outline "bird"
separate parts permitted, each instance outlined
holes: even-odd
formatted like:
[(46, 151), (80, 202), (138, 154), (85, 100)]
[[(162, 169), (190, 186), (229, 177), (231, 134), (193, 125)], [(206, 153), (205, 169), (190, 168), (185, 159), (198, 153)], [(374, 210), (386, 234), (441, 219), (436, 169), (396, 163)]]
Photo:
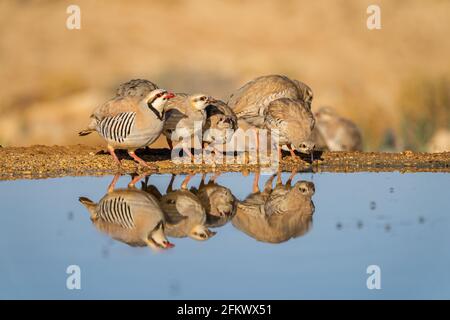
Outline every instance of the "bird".
[(280, 98), (302, 99), (296, 84), (286, 76), (276, 75), (268, 75), (266, 76), (260, 76), (249, 82), (231, 94), (227, 104), (232, 108), (238, 118), (244, 120), (253, 126), (258, 127), (262, 127), (264, 122), (264, 112), (270, 102)]
[(150, 167), (147, 163), (135, 154), (135, 150), (152, 144), (159, 136), (162, 132), (165, 119), (165, 114), (164, 107), (168, 100), (174, 98), (174, 94), (162, 89), (155, 89), (142, 98), (117, 96), (95, 109), (91, 116), (91, 120), (87, 128), (79, 132), (79, 136), (84, 136), (96, 131), (106, 141), (108, 150), (120, 168), (121, 164), (115, 153), (115, 149), (126, 149), (131, 157), (140, 164), (146, 167)]
[(332, 107), (323, 107), (314, 113), (318, 134), (315, 138), (320, 138), (324, 140), (328, 150), (331, 151), (362, 151), (362, 135), (357, 125), (348, 119), (341, 117)]
[(302, 153), (308, 153), (312, 154), (314, 147), (314, 143), (311, 138), (315, 123), (314, 117), (311, 111), (305, 104), (298, 100), (294, 100), (289, 98), (281, 98), (271, 102), (265, 110), (264, 113), (264, 127), (270, 131), (278, 141), (278, 151), (279, 159), (281, 159), (281, 148), (283, 145), (287, 145), (292, 157), (295, 158), (297, 157), (294, 150), (298, 150)]
[(224, 102), (220, 100), (212, 98), (215, 100), (205, 107), (206, 115), (206, 119), (205, 124), (203, 130), (203, 142), (209, 145), (213, 145), (215, 146), (226, 143), (230, 140), (233, 135), (234, 131), (238, 128), (238, 120), (233, 110)]
[(116, 92), (116, 96), (123, 97), (135, 97), (141, 99), (145, 97), (148, 93), (159, 88), (155, 83), (145, 79), (133, 79), (129, 81), (124, 83), (123, 83), (117, 88)]
[[(312, 91), (307, 85), (297, 80), (292, 80), (285, 76), (279, 75), (268, 75), (259, 77), (249, 82), (232, 94), (228, 100), (228, 104), (233, 110), (238, 118), (259, 129), (267, 128), (278, 129), (291, 126), (292, 122), (299, 121), (303, 123), (311, 122), (314, 127), (314, 120), (311, 121), (312, 114), (310, 110), (313, 96)], [(302, 130), (296, 130), (294, 141), (285, 141), (286, 144), (296, 144), (297, 150), (303, 153), (310, 153), (313, 146), (307, 133), (307, 126)], [(282, 118), (275, 118), (275, 116), (281, 116), (286, 114), (292, 115), (296, 117), (292, 119)], [(289, 99), (290, 103), (273, 103), (280, 99)], [(259, 149), (259, 133), (256, 131), (256, 148)], [(282, 106), (289, 106), (288, 110), (278, 111)], [(272, 105), (272, 111), (268, 112), (269, 105)], [(291, 156), (295, 152), (291, 149)], [(270, 124), (266, 122), (273, 119)], [(298, 112), (294, 106), (298, 106)], [(301, 118), (306, 115), (306, 119)], [(305, 141), (299, 141), (300, 138)], [(291, 137), (283, 135), (287, 138)], [(303, 145), (301, 149), (299, 145)]]
[(166, 193), (160, 200), (161, 207), (168, 223), (166, 228), (168, 236), (180, 238), (183, 237), (189, 237), (195, 240), (204, 241), (209, 239), (217, 233), (210, 230), (206, 227), (206, 212), (199, 198), (192, 192), (188, 190), (188, 183), (191, 178), (190, 174), (186, 177), (179, 190), (173, 190), (172, 188), (175, 177), (173, 174)]
[(165, 220), (164, 215), (157, 199), (151, 195), (147, 193), (132, 187), (125, 189), (113, 189), (120, 175), (116, 175), (113, 180), (105, 196), (97, 203), (85, 197), (80, 197), (79, 200), (86, 208), (90, 214), (91, 219), (96, 228), (100, 231), (119, 241), (123, 242), (131, 246), (137, 246), (141, 247), (146, 246), (156, 250), (161, 249), (168, 249), (175, 246), (167, 240), (165, 233)]
[(170, 149), (173, 149), (173, 145), (172, 141), (181, 141), (181, 146), (184, 152), (190, 157), (193, 157), (190, 148), (192, 138), (201, 137), (206, 120), (206, 115), (205, 108), (216, 100), (205, 94), (200, 93), (191, 95), (183, 93), (175, 93), (176, 97), (168, 102), (165, 108), (166, 110), (166, 116), (163, 131)]
[(200, 200), (202, 205), (205, 209), (207, 217), (206, 225), (209, 227), (221, 227), (231, 220), (235, 213), (237, 201), (230, 189), (220, 185), (216, 182), (216, 180), (219, 174), (215, 175), (205, 184), (206, 174), (203, 174), (200, 184), (198, 188), (191, 188), (192, 192), (197, 195)]
[(236, 214), (232, 219), (232, 223), (234, 227), (259, 241), (271, 243), (280, 243), (303, 235), (309, 231), (312, 221), (312, 216), (314, 212), (314, 205), (311, 199), (315, 191), (313, 182), (304, 181), (298, 181), (294, 186), (290, 186), (293, 175), (292, 174), (284, 186), (281, 182), (280, 172), (278, 174), (279, 178), (276, 186), (273, 190), (272, 184), (275, 174), (268, 179), (262, 192), (255, 192), (239, 203)]

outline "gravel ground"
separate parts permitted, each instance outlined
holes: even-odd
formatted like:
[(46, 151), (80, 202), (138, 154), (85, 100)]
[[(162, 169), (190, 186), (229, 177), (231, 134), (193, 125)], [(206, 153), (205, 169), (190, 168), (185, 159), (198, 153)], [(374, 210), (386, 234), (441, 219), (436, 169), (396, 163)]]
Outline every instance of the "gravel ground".
[[(108, 175), (116, 173), (118, 169), (110, 155), (101, 147), (93, 147), (81, 145), (67, 146), (47, 146), (38, 145), (29, 147), (0, 147), (0, 180), (29, 179), (67, 176)], [(392, 171), (407, 172), (450, 172), (450, 152), (429, 154), (407, 151), (400, 153), (350, 152), (315, 152), (313, 165), (308, 155), (294, 161), (289, 154), (285, 154), (280, 167), (284, 171), (345, 172), (361, 172), (365, 171), (384, 172)], [(191, 173), (221, 171), (241, 171), (245, 173), (258, 170), (258, 165), (229, 164), (216, 166), (201, 164), (175, 164), (170, 159), (170, 153), (168, 149), (149, 149), (145, 150), (138, 150), (137, 154), (153, 165), (155, 169), (147, 169), (141, 168), (124, 153), (118, 152), (119, 158), (123, 159), (121, 172), (130, 173), (147, 171), (155, 173)]]

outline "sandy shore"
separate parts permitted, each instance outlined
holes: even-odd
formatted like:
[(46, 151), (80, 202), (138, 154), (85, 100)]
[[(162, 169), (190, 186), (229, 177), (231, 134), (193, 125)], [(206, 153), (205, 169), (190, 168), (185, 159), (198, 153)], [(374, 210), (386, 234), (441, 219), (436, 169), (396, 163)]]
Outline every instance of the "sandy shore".
[[(0, 147), (0, 180), (44, 178), (65, 176), (110, 175), (115, 173), (119, 170), (108, 153), (101, 147), (93, 147), (81, 145), (67, 146), (43, 146), (39, 145), (28, 147)], [(281, 170), (286, 171), (343, 172), (362, 172), (366, 171), (385, 172), (393, 171), (406, 172), (450, 172), (450, 152), (429, 154), (406, 151), (401, 153), (347, 152), (316, 152), (315, 159), (312, 165), (308, 156), (295, 160), (286, 154), (281, 162)], [(256, 171), (259, 167), (255, 165), (227, 164), (223, 165), (175, 164), (170, 159), (170, 153), (168, 149), (155, 149), (151, 150), (139, 150), (137, 154), (154, 165), (154, 169), (142, 169), (124, 153), (118, 153), (123, 165), (122, 172), (129, 173), (147, 171), (155, 173), (192, 173), (222, 171), (238, 171), (245, 172)]]

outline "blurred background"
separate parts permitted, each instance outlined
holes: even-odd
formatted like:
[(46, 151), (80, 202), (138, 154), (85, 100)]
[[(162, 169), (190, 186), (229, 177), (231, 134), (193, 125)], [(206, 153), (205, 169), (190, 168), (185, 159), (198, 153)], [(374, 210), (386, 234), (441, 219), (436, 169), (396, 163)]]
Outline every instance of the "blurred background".
[[(436, 147), (450, 142), (450, 1), (432, 0), (375, 1), (381, 8), (382, 30), (368, 30), (366, 26), (367, 8), (373, 1), (357, 0), (327, 1), (185, 0), (133, 1), (22, 1), (0, 1), (0, 84), (3, 92), (0, 101), (0, 146), (23, 146), (35, 144), (83, 144), (101, 145), (102, 141), (94, 135), (80, 138), (76, 133), (85, 126), (92, 109), (114, 95), (115, 88), (122, 82), (135, 78), (145, 78), (176, 92), (204, 92), (226, 100), (231, 92), (256, 76), (268, 74), (283, 74), (310, 84), (314, 92), (313, 110), (325, 105), (334, 107), (339, 113), (355, 122), (363, 133), (364, 149), (368, 151), (394, 151), (398, 150), (437, 151)], [(81, 7), (81, 30), (66, 29), (67, 8), (72, 3)]]

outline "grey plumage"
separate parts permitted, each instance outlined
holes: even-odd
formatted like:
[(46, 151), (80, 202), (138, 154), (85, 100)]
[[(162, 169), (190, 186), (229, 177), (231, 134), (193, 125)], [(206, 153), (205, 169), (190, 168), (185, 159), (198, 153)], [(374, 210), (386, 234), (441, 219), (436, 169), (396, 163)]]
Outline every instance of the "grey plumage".
[(206, 226), (211, 227), (221, 227), (231, 220), (236, 211), (237, 200), (229, 189), (216, 183), (214, 178), (205, 183), (205, 175), (203, 175), (201, 182), (198, 188), (191, 188), (192, 192), (197, 195), (202, 205), (205, 209), (206, 215)]
[(271, 186), (273, 177), (267, 181), (264, 191), (260, 192), (255, 192), (239, 203), (236, 214), (232, 220), (233, 226), (255, 239), (259, 241), (273, 243), (280, 243), (303, 235), (308, 232), (312, 223), (312, 216), (314, 212), (314, 205), (311, 198), (314, 193), (314, 186), (311, 182), (303, 181), (299, 181), (291, 188), (290, 181), (283, 186), (280, 182), (273, 190)]
[(356, 124), (349, 120), (340, 116), (331, 107), (321, 107), (315, 114), (317, 132), (315, 136), (316, 139), (322, 139), (326, 145), (326, 149), (333, 151), (362, 151), (362, 136), (360, 131)]
[(152, 91), (158, 89), (158, 86), (152, 82), (148, 80), (142, 79), (134, 79), (127, 82), (123, 83), (117, 88), (116, 92), (116, 96), (125, 97), (136, 97), (139, 99), (143, 98)]
[(152, 144), (159, 136), (163, 130), (164, 120), (164, 106), (168, 100), (175, 96), (163, 89), (156, 89), (146, 94), (143, 98), (130, 96), (116, 96), (94, 110), (90, 118), (91, 120), (87, 128), (79, 133), (80, 137), (86, 135), (96, 130), (100, 135), (106, 141), (108, 150), (120, 167), (120, 162), (114, 152), (115, 149), (127, 149), (130, 156), (144, 166), (149, 165), (134, 153), (135, 150)]
[(117, 240), (125, 243), (131, 246), (148, 246), (153, 249), (162, 248), (169, 248), (173, 246), (168, 241), (164, 233), (165, 219), (162, 211), (157, 200), (151, 195), (139, 190), (131, 189), (117, 189), (117, 190), (109, 192), (97, 203), (95, 203), (89, 199), (81, 196), (78, 200), (88, 209), (93, 223), (98, 230)]
[[(301, 152), (306, 153), (310, 153), (314, 146), (311, 140), (311, 133), (314, 126), (314, 120), (311, 110), (311, 105), (313, 97), (312, 90), (305, 84), (296, 80), (292, 80), (285, 76), (277, 75), (269, 75), (256, 78), (246, 84), (231, 95), (228, 104), (236, 114), (239, 120), (243, 120), (253, 126), (259, 128), (265, 128), (271, 130), (280, 130), (280, 145), (287, 145), (293, 156), (295, 155), (291, 145)], [(278, 149), (280, 154), (280, 146)]]
[(206, 240), (215, 235), (215, 232), (210, 231), (206, 226), (206, 214), (205, 209), (202, 205), (200, 199), (183, 184), (182, 188), (178, 190), (172, 190), (172, 186), (174, 179), (173, 175), (167, 191), (167, 192), (160, 200), (161, 207), (168, 223), (166, 229), (168, 236), (180, 238), (188, 236), (193, 239), (202, 241)]
[(206, 114), (206, 119), (205, 124), (203, 130), (203, 141), (212, 144), (221, 144), (225, 143), (229, 141), (233, 135), (234, 131), (238, 128), (238, 121), (236, 116), (232, 109), (224, 102), (220, 100), (214, 100), (205, 108)]
[(286, 98), (282, 98), (271, 102), (265, 111), (264, 116), (264, 123), (265, 127), (273, 132), (278, 132), (279, 144), (282, 145), (291, 145), (298, 150), (305, 152), (309, 152), (312, 148), (311, 134), (315, 123), (312, 112), (300, 101)]

